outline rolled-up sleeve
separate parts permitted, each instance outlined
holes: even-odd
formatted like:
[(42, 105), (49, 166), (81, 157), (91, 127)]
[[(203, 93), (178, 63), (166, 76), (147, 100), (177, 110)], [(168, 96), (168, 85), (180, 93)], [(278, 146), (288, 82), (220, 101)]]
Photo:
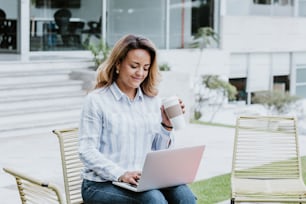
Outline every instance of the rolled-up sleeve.
[(160, 129), (158, 133), (155, 136), (152, 145), (152, 150), (157, 150), (166, 149), (172, 146), (174, 142), (174, 135), (173, 131), (169, 131), (165, 129), (162, 125), (160, 125)]

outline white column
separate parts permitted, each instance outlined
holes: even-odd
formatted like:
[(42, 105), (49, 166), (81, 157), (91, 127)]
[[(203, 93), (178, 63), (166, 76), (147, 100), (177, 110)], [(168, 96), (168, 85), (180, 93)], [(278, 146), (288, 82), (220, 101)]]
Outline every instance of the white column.
[(250, 53), (247, 53), (247, 64), (246, 62), (247, 66), (246, 79), (246, 84), (247, 100), (247, 105), (250, 105), (251, 103), (251, 91), (249, 89), (249, 81), (250, 81), (249, 77), (250, 61)]
[(107, 18), (106, 20), (107, 16), (107, 5), (106, 0), (102, 0), (102, 29), (101, 27), (102, 31), (102, 39), (105, 44), (106, 40), (106, 28), (107, 30), (106, 26)]
[(226, 0), (220, 0), (220, 16), (226, 16)]
[(292, 52), (290, 52), (290, 86), (289, 84), (290, 89), (290, 91), (289, 89), (291, 95), (295, 95), (296, 93), (296, 64), (294, 56), (294, 53)]
[(170, 0), (166, 0), (166, 15), (165, 30), (165, 37), (166, 35), (165, 42), (166, 44), (165, 49), (169, 49), (170, 47)]
[(273, 91), (274, 87), (273, 88), (274, 84), (274, 79), (273, 66), (273, 62), (272, 57), (273, 59), (273, 53), (271, 53), (273, 52), (269, 53), (269, 75), (270, 73), (269, 78), (269, 90)]
[(299, 15), (298, 9), (299, 7), (299, 0), (293, 0), (293, 15), (294, 17), (298, 17)]
[(20, 50), (21, 58), (26, 60), (28, 58), (30, 47), (30, 0), (21, 0), (20, 3), (20, 10), (19, 31), (21, 31), (17, 33), (19, 33), (18, 39), (19, 39)]

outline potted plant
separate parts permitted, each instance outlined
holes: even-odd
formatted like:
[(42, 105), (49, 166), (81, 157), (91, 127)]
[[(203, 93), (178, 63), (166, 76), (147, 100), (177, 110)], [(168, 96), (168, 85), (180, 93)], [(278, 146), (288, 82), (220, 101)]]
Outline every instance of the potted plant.
[(99, 66), (101, 63), (105, 61), (110, 51), (110, 49), (105, 42), (101, 39), (97, 44), (89, 43), (87, 44), (89, 45), (84, 45), (92, 54), (93, 55), (94, 67), (93, 69), (96, 70)]
[(215, 75), (205, 75), (201, 77), (201, 82), (198, 86), (198, 90), (195, 97), (195, 101), (194, 118), (196, 120), (200, 119), (202, 115), (203, 105), (207, 106), (208, 107), (204, 109), (209, 111), (211, 112), (211, 116), (209, 120), (211, 122), (214, 118), (216, 114), (221, 108), (225, 101), (232, 101), (236, 99), (237, 91), (236, 87), (232, 85), (227, 81), (220, 78), (219, 76)]
[(167, 63), (163, 63), (159, 65), (159, 70), (162, 71), (170, 71), (171, 69), (170, 65)]
[(96, 71), (100, 64), (105, 61), (110, 51), (110, 49), (103, 40), (99, 40), (99, 42), (95, 44), (91, 43), (89, 43), (89, 37), (84, 41), (83, 46), (90, 51), (93, 57), (94, 66), (90, 66), (88, 70), (75, 70), (70, 74), (70, 78), (76, 80), (81, 80), (84, 82), (82, 88), (87, 91), (91, 90), (93, 87), (95, 81), (96, 75)]

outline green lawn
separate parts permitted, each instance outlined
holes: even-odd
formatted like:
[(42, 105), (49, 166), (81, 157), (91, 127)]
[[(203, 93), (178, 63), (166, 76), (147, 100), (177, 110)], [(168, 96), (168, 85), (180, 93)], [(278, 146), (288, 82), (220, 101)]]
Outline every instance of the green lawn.
[[(204, 180), (192, 183), (190, 186), (193, 192), (194, 192), (198, 199), (198, 204), (208, 204), (217, 203), (226, 200), (230, 199), (230, 174), (224, 174), (226, 175), (222, 175), (214, 177)], [(306, 156), (302, 157), (302, 168), (304, 181), (306, 184)]]
[(204, 125), (215, 126), (222, 127), (235, 128), (235, 125), (231, 125), (221, 124), (217, 123), (207, 122), (196, 120), (190, 120), (190, 123)]

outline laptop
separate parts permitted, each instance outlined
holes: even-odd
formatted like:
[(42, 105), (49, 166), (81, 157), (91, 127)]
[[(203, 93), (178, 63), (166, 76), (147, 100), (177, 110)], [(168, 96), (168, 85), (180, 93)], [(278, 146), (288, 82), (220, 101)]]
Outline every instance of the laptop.
[(113, 184), (132, 191), (137, 192), (141, 192), (154, 189), (157, 189), (185, 184), (193, 182), (197, 173), (202, 157), (206, 145), (200, 145), (198, 146), (187, 147), (181, 148), (169, 149), (149, 152), (146, 157), (142, 171), (142, 174), (137, 186), (123, 182), (113, 182)]

